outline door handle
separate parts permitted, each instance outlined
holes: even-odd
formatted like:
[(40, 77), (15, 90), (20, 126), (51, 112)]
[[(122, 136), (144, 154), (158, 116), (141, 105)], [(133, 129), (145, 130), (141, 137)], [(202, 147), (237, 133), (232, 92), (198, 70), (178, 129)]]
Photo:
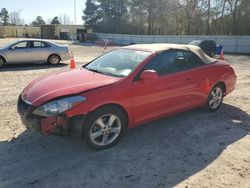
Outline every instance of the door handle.
[(189, 78), (184, 79), (187, 81), (191, 81), (193, 79)]

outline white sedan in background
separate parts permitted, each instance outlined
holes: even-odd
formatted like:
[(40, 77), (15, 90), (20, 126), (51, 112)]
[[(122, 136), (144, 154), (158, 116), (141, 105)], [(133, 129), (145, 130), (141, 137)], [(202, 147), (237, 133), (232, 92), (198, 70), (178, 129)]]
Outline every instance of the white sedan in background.
[(12, 43), (2, 48), (0, 48), (0, 68), (7, 64), (31, 63), (46, 62), (50, 63), (51, 64), (56, 65), (60, 63), (60, 61), (64, 61), (69, 60), (70, 56), (70, 54), (68, 46), (64, 45), (60, 45), (53, 42), (47, 40), (31, 39), (28, 39), (24, 40), (20, 40)]

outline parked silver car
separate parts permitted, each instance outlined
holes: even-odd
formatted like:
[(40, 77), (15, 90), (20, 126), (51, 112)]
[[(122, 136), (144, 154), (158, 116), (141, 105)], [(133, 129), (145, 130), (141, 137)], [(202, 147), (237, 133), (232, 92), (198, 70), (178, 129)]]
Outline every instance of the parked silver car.
[(60, 63), (60, 61), (65, 61), (69, 59), (70, 58), (69, 49), (66, 45), (60, 45), (53, 42), (46, 40), (32, 39), (28, 39), (26, 40), (20, 40), (12, 43), (2, 48), (0, 48), (0, 68), (6, 64), (32, 63), (43, 62), (47, 62), (52, 64), (55, 65)]

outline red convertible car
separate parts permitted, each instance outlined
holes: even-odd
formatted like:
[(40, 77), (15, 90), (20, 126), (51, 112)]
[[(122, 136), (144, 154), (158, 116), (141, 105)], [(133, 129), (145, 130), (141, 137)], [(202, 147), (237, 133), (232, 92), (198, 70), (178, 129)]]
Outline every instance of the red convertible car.
[(162, 44), (145, 44), (143, 45), (134, 45), (120, 48), (107, 53), (87, 64), (80, 69), (68, 70), (46, 76), (33, 81), (24, 89), (19, 98), (18, 103), (18, 111), (24, 124), (28, 128), (33, 128), (44, 134), (56, 133), (69, 131), (73, 128), (79, 129), (89, 146), (95, 149), (104, 149), (113, 146), (119, 141), (125, 130), (153, 120), (173, 114), (199, 107), (203, 107), (210, 112), (216, 111), (220, 106), (224, 97), (235, 89), (236, 76), (231, 66), (226, 62), (208, 57), (199, 47), (188, 45)]

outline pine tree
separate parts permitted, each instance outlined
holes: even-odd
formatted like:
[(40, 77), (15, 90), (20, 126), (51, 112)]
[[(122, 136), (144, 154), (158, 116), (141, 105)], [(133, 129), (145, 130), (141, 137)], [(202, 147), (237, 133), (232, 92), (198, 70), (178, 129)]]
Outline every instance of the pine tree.
[(82, 18), (85, 22), (86, 27), (91, 28), (94, 30), (97, 28), (97, 24), (99, 17), (100, 19), (100, 14), (98, 13), (100, 13), (98, 9), (99, 9), (99, 6), (95, 4), (96, 3), (92, 0), (87, 0), (85, 5), (86, 7), (84, 11), (83, 10), (84, 16), (83, 14)]
[(51, 24), (56, 24), (60, 25), (61, 24), (58, 17), (57, 16), (53, 18), (51, 22)]
[(3, 22), (3, 25), (8, 25), (9, 21), (9, 14), (6, 8), (2, 8), (1, 13), (0, 11), (0, 16)]
[(40, 26), (44, 24), (45, 24), (45, 22), (41, 16), (37, 16), (35, 20), (30, 24), (33, 26)]

